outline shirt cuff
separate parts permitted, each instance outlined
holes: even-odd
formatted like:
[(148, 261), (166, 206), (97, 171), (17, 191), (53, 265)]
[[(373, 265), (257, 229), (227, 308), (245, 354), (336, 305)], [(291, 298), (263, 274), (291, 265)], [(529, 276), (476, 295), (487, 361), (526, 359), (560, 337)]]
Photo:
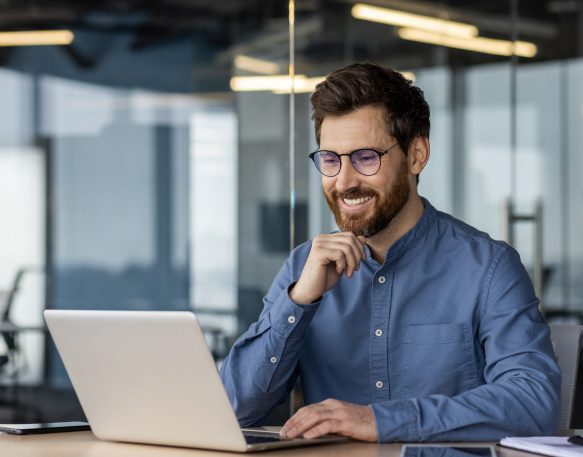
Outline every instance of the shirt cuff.
[(376, 403), (371, 404), (377, 425), (378, 443), (398, 441), (417, 441), (419, 437), (417, 426), (418, 413), (414, 403), (410, 400), (396, 400)]
[(290, 337), (294, 335), (301, 335), (313, 318), (319, 306), (320, 301), (307, 305), (294, 303), (289, 296), (289, 286), (281, 296), (281, 299), (270, 309), (270, 314), (272, 329), (278, 333)]

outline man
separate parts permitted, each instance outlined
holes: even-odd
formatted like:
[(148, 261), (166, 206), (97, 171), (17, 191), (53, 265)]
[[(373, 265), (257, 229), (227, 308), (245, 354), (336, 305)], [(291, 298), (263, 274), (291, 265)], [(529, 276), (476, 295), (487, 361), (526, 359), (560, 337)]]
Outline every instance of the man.
[(417, 193), (418, 178), (429, 158), (429, 108), (421, 91), (393, 70), (373, 64), (354, 64), (331, 73), (317, 88), (311, 99), (319, 150), (310, 155), (322, 176), (323, 193), (341, 231), (318, 236), (295, 249), (278, 273), (264, 301), (264, 308), (257, 322), (236, 341), (220, 373), (241, 425), (260, 425), (275, 405), (284, 400), (300, 375), (306, 405), (282, 427), (282, 436), (312, 438), (332, 432), (365, 441), (474, 440), (496, 440), (507, 435), (552, 434), (557, 426), (560, 376), (550, 343), (548, 328), (538, 310), (538, 302), (527, 274), (515, 249), (437, 210)]

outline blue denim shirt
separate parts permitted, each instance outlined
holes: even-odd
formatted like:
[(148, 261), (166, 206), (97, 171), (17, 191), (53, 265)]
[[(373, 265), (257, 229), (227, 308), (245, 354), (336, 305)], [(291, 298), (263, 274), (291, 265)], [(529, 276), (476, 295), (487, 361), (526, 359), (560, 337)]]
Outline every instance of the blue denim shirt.
[(549, 330), (539, 311), (530, 279), (514, 249), (434, 208), (424, 199), (425, 211), (416, 226), (390, 247), (382, 266), (369, 255), (352, 278), (344, 277), (314, 305), (297, 305), (289, 299), (288, 288), (300, 276), (311, 247), (310, 241), (295, 249), (280, 270), (264, 300), (264, 308), (258, 320), (237, 340), (222, 367), (221, 376), (241, 426), (260, 425), (272, 409), (287, 396), (299, 374), (306, 404), (333, 398), (372, 407), (377, 423), (379, 441), (468, 440), (497, 440), (505, 436), (552, 434), (558, 424), (560, 376), (549, 338)]

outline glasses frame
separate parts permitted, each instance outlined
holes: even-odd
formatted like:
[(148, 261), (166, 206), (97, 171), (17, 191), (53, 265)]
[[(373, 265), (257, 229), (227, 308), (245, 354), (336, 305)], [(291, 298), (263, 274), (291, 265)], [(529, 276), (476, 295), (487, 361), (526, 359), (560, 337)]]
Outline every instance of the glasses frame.
[[(387, 149), (383, 151), (379, 151), (375, 149), (371, 148), (360, 148), (353, 151), (349, 153), (339, 154), (333, 151), (327, 150), (322, 150), (318, 149), (315, 151), (309, 154), (309, 158), (311, 159), (319, 173), (327, 177), (333, 177), (337, 176), (340, 172), (342, 168), (342, 156), (348, 156), (351, 164), (354, 169), (360, 174), (367, 176), (372, 176), (378, 173), (381, 167), (381, 160), (382, 156), (386, 155), (389, 151), (400, 143), (396, 142)], [(379, 164), (377, 169), (374, 173), (366, 174), (357, 169), (352, 160), (352, 156), (356, 153), (362, 151), (370, 151), (374, 152), (378, 155), (379, 159)], [(340, 165), (336, 174), (332, 175), (328, 175), (322, 172), (316, 163), (315, 159), (315, 155), (322, 152), (331, 153), (338, 157), (339, 163)]]

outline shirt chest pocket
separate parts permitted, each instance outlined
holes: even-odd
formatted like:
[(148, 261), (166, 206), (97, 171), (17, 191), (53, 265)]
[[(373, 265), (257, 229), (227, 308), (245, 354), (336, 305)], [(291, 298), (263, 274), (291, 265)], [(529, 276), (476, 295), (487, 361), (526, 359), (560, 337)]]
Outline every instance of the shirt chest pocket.
[(401, 383), (407, 393), (415, 397), (424, 395), (439, 394), (452, 396), (478, 386), (478, 382), (474, 352), (472, 328), (470, 323), (455, 323), (451, 324), (411, 325), (404, 329), (401, 347), (403, 366)]

